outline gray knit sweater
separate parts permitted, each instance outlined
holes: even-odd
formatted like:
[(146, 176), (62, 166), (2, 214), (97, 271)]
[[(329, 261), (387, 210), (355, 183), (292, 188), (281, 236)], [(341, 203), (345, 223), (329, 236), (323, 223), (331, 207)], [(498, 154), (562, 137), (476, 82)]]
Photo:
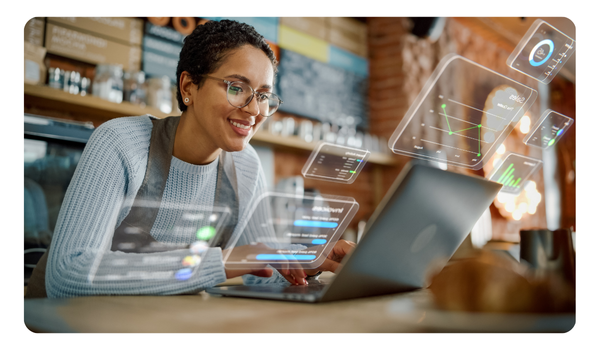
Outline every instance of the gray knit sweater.
[[(174, 274), (182, 269), (182, 261), (191, 254), (189, 248), (160, 253), (136, 254), (110, 251), (113, 233), (129, 212), (146, 170), (152, 125), (149, 116), (119, 118), (106, 122), (96, 129), (86, 146), (65, 196), (54, 232), (46, 272), (46, 290), (50, 298), (90, 295), (179, 294), (197, 292), (226, 280), (220, 248), (210, 248), (188, 278), (174, 278)], [(164, 193), (156, 220), (150, 234), (159, 242), (170, 244), (190, 244), (196, 241), (196, 227), (191, 227), (188, 220), (183, 219), (184, 207), (192, 205), (211, 207), (214, 199), (217, 175), (218, 159), (210, 164), (200, 166), (187, 163), (173, 157)], [(266, 190), (266, 183), (260, 162), (254, 149), (249, 144), (244, 150), (233, 154), (238, 182), (239, 208), (239, 223), (247, 220), (253, 199)], [(270, 279), (244, 275), (245, 282), (254, 284), (286, 281), (276, 271)], [(241, 237), (237, 245), (247, 244), (252, 238), (252, 234), (239, 235), (245, 225), (238, 224), (233, 235)]]

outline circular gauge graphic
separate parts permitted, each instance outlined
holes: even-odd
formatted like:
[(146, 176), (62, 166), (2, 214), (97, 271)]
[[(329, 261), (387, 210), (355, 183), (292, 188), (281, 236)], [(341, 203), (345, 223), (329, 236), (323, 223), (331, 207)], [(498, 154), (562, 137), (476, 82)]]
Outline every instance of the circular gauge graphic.
[(541, 40), (537, 45), (536, 44), (530, 53), (529, 58), (529, 63), (533, 66), (539, 66), (545, 63), (551, 56), (554, 50), (554, 45), (553, 41), (549, 39)]

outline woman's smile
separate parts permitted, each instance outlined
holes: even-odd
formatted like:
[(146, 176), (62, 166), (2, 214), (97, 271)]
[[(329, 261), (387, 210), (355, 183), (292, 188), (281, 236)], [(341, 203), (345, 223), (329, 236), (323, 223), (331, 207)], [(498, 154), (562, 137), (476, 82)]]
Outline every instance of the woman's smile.
[(255, 124), (255, 122), (253, 121), (238, 120), (228, 119), (228, 120), (230, 125), (233, 130), (233, 131), (242, 136), (249, 136)]

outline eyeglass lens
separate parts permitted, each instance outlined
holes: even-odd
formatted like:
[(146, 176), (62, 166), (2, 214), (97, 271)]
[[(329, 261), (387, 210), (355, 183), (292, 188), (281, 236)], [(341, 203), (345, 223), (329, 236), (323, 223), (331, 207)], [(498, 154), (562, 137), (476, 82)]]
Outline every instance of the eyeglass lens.
[[(227, 92), (227, 98), (230, 104), (235, 107), (241, 108), (247, 105), (253, 97), (254, 93), (250, 86), (242, 82), (233, 82), (229, 84)], [(257, 92), (257, 100), (260, 114), (264, 116), (269, 116), (273, 114), (279, 106), (280, 102), (279, 98), (275, 94), (263, 92)]]

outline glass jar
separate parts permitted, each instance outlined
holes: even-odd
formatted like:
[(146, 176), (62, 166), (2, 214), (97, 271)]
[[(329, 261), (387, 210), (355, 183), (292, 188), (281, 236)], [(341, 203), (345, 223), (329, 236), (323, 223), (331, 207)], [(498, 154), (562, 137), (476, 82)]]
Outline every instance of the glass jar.
[(82, 77), (80, 83), (80, 95), (85, 96), (88, 94), (90, 85), (90, 79), (85, 77)]
[(51, 66), (48, 70), (48, 86), (55, 89), (62, 89), (63, 87), (63, 74), (60, 68), (52, 67)]
[(148, 106), (158, 109), (163, 113), (168, 114), (172, 112), (172, 99), (171, 80), (167, 75), (162, 77), (157, 77), (148, 79), (147, 88), (148, 86), (147, 95), (147, 100)]
[(126, 71), (124, 74), (123, 99), (125, 101), (143, 106), (145, 106), (146, 102), (146, 94), (145, 73), (142, 71)]
[(73, 71), (66, 71), (64, 77), (64, 81), (63, 90), (72, 94), (79, 94), (80, 84), (81, 80), (81, 76), (79, 72)]
[(105, 64), (101, 64), (96, 67), (96, 74), (92, 86), (92, 94), (105, 100), (117, 103), (121, 103), (123, 99), (123, 71), (121, 66)]

